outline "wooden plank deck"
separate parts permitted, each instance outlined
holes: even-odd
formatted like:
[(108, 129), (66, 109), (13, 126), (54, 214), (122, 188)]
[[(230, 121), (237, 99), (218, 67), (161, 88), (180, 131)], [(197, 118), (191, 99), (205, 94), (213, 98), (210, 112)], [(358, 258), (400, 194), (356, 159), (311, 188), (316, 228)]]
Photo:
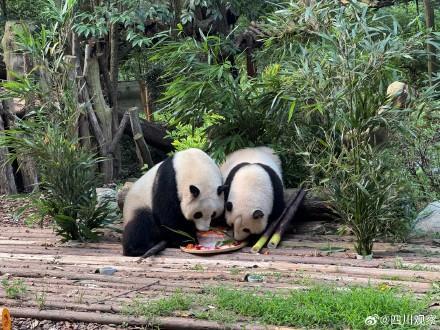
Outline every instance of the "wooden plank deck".
[[(7, 226), (0, 229), (0, 278), (19, 278), (24, 281), (29, 291), (25, 298), (20, 300), (7, 298), (4, 289), (0, 289), (0, 304), (10, 308), (13, 316), (45, 319), (56, 315), (56, 319), (77, 321), (98, 320), (104, 324), (145, 324), (145, 320), (121, 315), (122, 307), (138, 295), (155, 299), (173, 294), (177, 289), (202, 295), (206, 286), (224, 286), (246, 288), (256, 287), (269, 291), (297, 289), (303, 289), (314, 283), (327, 283), (343, 287), (347, 285), (384, 285), (405, 288), (421, 296), (432, 290), (433, 282), (440, 282), (440, 248), (430, 240), (420, 240), (404, 244), (380, 243), (375, 244), (375, 258), (370, 261), (356, 260), (352, 245), (353, 237), (330, 235), (312, 235), (306, 226), (293, 235), (288, 235), (280, 248), (273, 250), (264, 249), (261, 254), (255, 255), (247, 247), (235, 253), (204, 257), (189, 255), (175, 249), (167, 249), (159, 255), (137, 264), (137, 258), (122, 257), (120, 243), (115, 240), (89, 244), (61, 244), (51, 229), (34, 229)], [(189, 317), (175, 316), (156, 319), (162, 328), (211, 329), (221, 329), (222, 325), (208, 321), (194, 320)], [(114, 275), (101, 275), (95, 272), (102, 266), (112, 266), (118, 270)], [(259, 284), (245, 281), (246, 274), (262, 274), (265, 280)], [(44, 308), (40, 312), (36, 297), (44, 292), (45, 296)], [(329, 247), (336, 248), (340, 252), (328, 253)]]

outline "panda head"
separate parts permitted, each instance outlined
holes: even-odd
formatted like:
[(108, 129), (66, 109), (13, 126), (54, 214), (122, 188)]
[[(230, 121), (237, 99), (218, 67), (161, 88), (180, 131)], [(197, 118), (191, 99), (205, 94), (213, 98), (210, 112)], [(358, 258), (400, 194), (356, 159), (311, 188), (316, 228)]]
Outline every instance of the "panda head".
[(181, 202), (181, 209), (185, 218), (194, 222), (197, 230), (202, 231), (208, 231), (212, 220), (222, 215), (224, 208), (223, 186), (219, 185), (215, 187), (212, 187), (201, 184), (197, 185), (193, 184), (188, 186), (188, 191), (187, 198), (183, 198)]
[(261, 234), (267, 226), (273, 207), (273, 189), (270, 178), (266, 171), (259, 164), (248, 164), (238, 168), (231, 180), (226, 180), (228, 185), (227, 198), (225, 205), (225, 218), (228, 225), (233, 226), (234, 230), (234, 238), (237, 240), (243, 240), (252, 234)]
[(226, 204), (226, 220), (229, 226), (233, 226), (234, 232), (234, 238), (240, 241), (245, 239), (252, 234), (260, 234), (266, 229), (268, 222), (268, 210), (261, 210), (266, 207), (261, 207), (241, 208), (237, 205), (234, 210), (234, 203), (229, 200)]

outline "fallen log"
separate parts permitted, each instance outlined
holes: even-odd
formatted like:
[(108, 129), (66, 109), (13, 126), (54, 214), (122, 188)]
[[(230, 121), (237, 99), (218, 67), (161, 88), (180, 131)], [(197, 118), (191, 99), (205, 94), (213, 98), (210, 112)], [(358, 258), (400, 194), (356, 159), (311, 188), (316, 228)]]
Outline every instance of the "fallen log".
[[(172, 145), (172, 140), (166, 137), (167, 134), (166, 127), (158, 123), (146, 121), (146, 120), (139, 118), (142, 133), (147, 144), (153, 147), (166, 153), (170, 152), (174, 149)], [(125, 128), (124, 133), (131, 136), (133, 135), (131, 128), (128, 124)], [(120, 122), (124, 114), (119, 112), (118, 117)]]
[[(167, 317), (163, 317), (155, 318), (153, 322), (140, 317), (135, 317), (120, 315), (102, 313), (80, 312), (61, 310), (41, 310), (29, 308), (14, 308), (9, 309), (12, 317), (23, 318), (28, 318), (45, 320), (60, 321), (83, 322), (103, 324), (115, 324), (120, 325), (122, 324), (135, 326), (156, 325), (161, 329), (184, 329), (193, 330), (224, 329), (224, 325), (212, 321), (198, 320), (189, 318)], [(252, 329), (258, 330), (263, 329), (281, 329), (277, 327), (252, 325)], [(244, 328), (246, 324), (238, 323), (229, 328), (238, 330)]]

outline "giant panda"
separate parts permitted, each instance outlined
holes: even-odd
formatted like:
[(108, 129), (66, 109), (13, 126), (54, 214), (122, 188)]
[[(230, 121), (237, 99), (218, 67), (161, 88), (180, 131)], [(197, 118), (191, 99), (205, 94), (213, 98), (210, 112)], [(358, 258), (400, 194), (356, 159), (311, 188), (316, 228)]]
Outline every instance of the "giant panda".
[(283, 189), (281, 161), (271, 148), (265, 147), (257, 147), (238, 150), (227, 156), (225, 162), (221, 165), (220, 169), (225, 182), (225, 218), (226, 222), (229, 226), (233, 226), (235, 240), (243, 240), (247, 238), (251, 235), (261, 234), (266, 228), (268, 224), (279, 217), (285, 208)]
[(166, 242), (166, 246), (177, 247), (185, 243), (188, 238), (180, 233), (184, 232), (196, 239), (196, 230), (203, 231), (209, 230), (211, 220), (221, 215), (224, 209), (224, 199), (221, 173), (216, 163), (205, 153), (198, 149), (193, 148), (178, 152), (171, 157), (153, 167), (133, 184), (126, 197), (123, 210), (124, 227), (122, 242), (124, 256), (141, 256), (159, 243)]

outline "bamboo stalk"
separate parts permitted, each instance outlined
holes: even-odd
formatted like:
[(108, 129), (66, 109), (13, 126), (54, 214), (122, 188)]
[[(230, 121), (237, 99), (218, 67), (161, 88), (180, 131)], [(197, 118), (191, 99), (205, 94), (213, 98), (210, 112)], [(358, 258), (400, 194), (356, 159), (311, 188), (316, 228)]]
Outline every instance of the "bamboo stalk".
[(279, 223), (283, 218), (287, 211), (297, 198), (299, 196), (301, 189), (299, 189), (292, 198), (293, 199), (289, 200), (288, 204), (279, 217), (279, 218), (272, 222), (260, 238), (252, 248), (251, 252), (255, 253), (259, 253), (269, 239), (272, 234), (273, 234)]
[(284, 216), (280, 221), (275, 233), (273, 235), (268, 244), (268, 248), (273, 249), (277, 248), (290, 223), (294, 217), (299, 207), (303, 201), (306, 195), (306, 191), (301, 189), (295, 200), (293, 204), (287, 208), (287, 211)]

